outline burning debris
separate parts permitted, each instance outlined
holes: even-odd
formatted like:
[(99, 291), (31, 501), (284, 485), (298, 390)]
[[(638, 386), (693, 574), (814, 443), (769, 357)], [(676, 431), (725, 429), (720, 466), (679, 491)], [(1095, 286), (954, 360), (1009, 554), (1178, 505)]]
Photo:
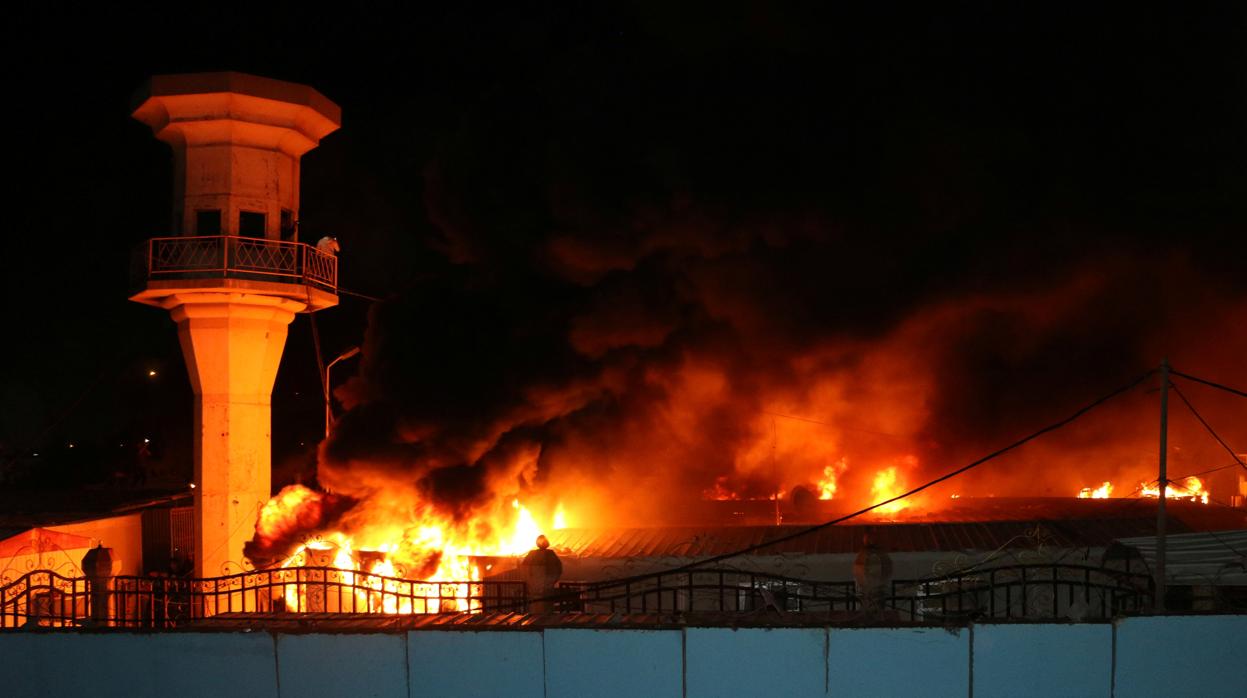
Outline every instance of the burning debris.
[[(1208, 504), (1210, 500), (1210, 494), (1205, 488), (1204, 482), (1200, 478), (1192, 476), (1170, 481), (1166, 489), (1166, 499), (1184, 500)], [(1111, 482), (1105, 481), (1098, 487), (1084, 487), (1078, 493), (1078, 498), (1087, 499), (1112, 499), (1115, 488)], [(1134, 489), (1126, 496), (1156, 499), (1160, 496), (1158, 481), (1140, 481)]]
[(293, 485), (283, 489), (263, 506), (257, 519), (255, 535), (244, 548), (244, 555), (257, 567), (267, 567), (292, 555), (292, 551), (311, 532), (323, 530), (331, 526), (357, 502), (348, 497), (318, 492), (301, 485)]
[(1105, 481), (1097, 488), (1086, 487), (1081, 489), (1078, 494), (1078, 498), (1089, 499), (1106, 499), (1111, 496), (1113, 489), (1111, 482)]
[[(370, 503), (345, 496), (317, 492), (298, 484), (284, 488), (261, 511), (255, 538), (248, 543), (245, 554), (257, 567), (315, 568), (320, 575), (327, 569), (340, 571), (344, 585), (362, 585), (351, 607), (390, 613), (416, 613), (469, 610), (470, 582), (480, 581), (491, 569), (498, 557), (514, 557), (530, 551), (543, 530), (556, 530), (566, 526), (566, 515), (560, 503), (548, 516), (537, 517), (517, 499), (512, 499), (507, 513), (489, 521), (474, 519), (458, 522), (452, 517), (439, 515), (432, 508), (409, 510), (409, 518), (400, 518), (395, 512), (380, 520), (366, 513)], [(303, 584), (285, 587), (285, 609), (292, 611), (318, 610)], [(447, 597), (445, 588), (413, 588), (408, 579), (432, 584), (449, 582), (454, 592)], [(456, 599), (440, 604), (419, 603), (421, 597)]]

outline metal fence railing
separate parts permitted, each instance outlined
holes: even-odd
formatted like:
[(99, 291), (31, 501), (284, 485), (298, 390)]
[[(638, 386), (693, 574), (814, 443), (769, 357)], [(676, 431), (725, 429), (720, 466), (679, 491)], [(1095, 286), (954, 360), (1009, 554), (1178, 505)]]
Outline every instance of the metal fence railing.
[(78, 625), (82, 620), (91, 618), (90, 587), (88, 580), (82, 577), (66, 577), (49, 570), (35, 570), (21, 576), (0, 588), (0, 629), (23, 627), (33, 624), (56, 627)]
[(883, 602), (904, 619), (940, 621), (964, 619), (1070, 619), (1085, 620), (1108, 619), (1149, 609), (1152, 602), (1154, 583), (1150, 575), (1080, 565), (1035, 563), (991, 567), (925, 579), (892, 581), (891, 597)]
[(528, 604), (523, 581), (434, 582), (409, 580), (362, 572), (320, 567), (290, 567), (205, 579), (154, 577), (68, 578), (46, 571), (31, 572), (0, 589), (0, 629), (34, 625), (59, 627), (92, 624), (116, 627), (168, 628), (223, 614), (254, 614), (260, 616), (296, 613), (326, 613), (396, 615), (442, 613), (523, 612)]
[(561, 582), (557, 588), (566, 595), (556, 603), (560, 611), (589, 613), (622, 612), (679, 612), (702, 611), (739, 612), (763, 609), (770, 605), (780, 610), (804, 612), (817, 611), (856, 610), (858, 603), (853, 582), (819, 582), (763, 573), (724, 569), (711, 569), (673, 573), (657, 574), (621, 583)]
[[(86, 624), (143, 628), (169, 628), (223, 614), (250, 614), (260, 617), (302, 613), (395, 614), (526, 612), (531, 604), (523, 581), (429, 582), (326, 567), (288, 567), (206, 579), (124, 576), (105, 578), (66, 577), (49, 570), (31, 571), (0, 588), (0, 629), (30, 626), (74, 626)], [(975, 620), (1107, 619), (1150, 611), (1153, 587), (1150, 575), (1088, 566), (1039, 563), (973, 569), (939, 577), (894, 581), (881, 609), (895, 620), (939, 623)], [(749, 612), (770, 608), (790, 612), (852, 612), (866, 609), (853, 581), (816, 581), (731, 569), (708, 569), (644, 575), (618, 581), (558, 583), (553, 610), (570, 613), (620, 613)]]
[[(1152, 578), (1146, 574), (1075, 565), (1055, 564), (1021, 564), (979, 569), (939, 577), (892, 581), (890, 595), (881, 600), (881, 610), (898, 621), (937, 622), (977, 619), (1071, 619), (1096, 620), (1149, 611), (1152, 598)], [(866, 607), (853, 582), (813, 581), (745, 571), (712, 569), (638, 576), (619, 582), (562, 582), (558, 586), (562, 596), (556, 604), (559, 610), (581, 612), (639, 612), (750, 611), (772, 606), (783, 611), (808, 612), (856, 611)]]
[(169, 280), (191, 278), (247, 278), (288, 283), (306, 283), (332, 291), (337, 289), (337, 258), (310, 245), (271, 239), (230, 236), (182, 236), (153, 238), (137, 249), (133, 271), (136, 281)]

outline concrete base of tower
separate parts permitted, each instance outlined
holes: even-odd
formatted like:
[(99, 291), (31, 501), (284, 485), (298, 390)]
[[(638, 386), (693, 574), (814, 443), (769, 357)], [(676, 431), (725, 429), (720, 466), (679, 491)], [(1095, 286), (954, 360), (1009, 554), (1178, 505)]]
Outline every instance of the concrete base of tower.
[(177, 298), (188, 294), (213, 293), (224, 293), (242, 295), (256, 295), (285, 298), (304, 305), (302, 312), (313, 312), (336, 306), (338, 302), (338, 295), (332, 291), (308, 284), (288, 283), (249, 279), (211, 277), (202, 279), (184, 278), (165, 280), (144, 280), (142, 289), (131, 295), (130, 300), (147, 305), (169, 309), (171, 305), (179, 302)]
[(216, 576), (244, 571), (243, 544), (252, 537), (259, 510), (271, 495), (271, 394), (290, 322), (307, 304), (283, 297), (231, 292), (186, 292), (163, 297), (158, 304), (168, 309), (176, 325), (195, 395), (194, 464), (196, 522), (195, 533), (195, 575)]

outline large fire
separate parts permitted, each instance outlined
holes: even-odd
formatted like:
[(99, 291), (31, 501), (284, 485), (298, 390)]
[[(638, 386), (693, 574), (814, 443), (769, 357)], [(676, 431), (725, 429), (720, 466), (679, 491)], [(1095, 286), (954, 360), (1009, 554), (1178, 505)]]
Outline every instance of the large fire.
[[(479, 601), (470, 600), (472, 582), (480, 581), (491, 565), (483, 560), (525, 554), (541, 533), (567, 527), (568, 516), (561, 502), (538, 514), (515, 497), (492, 516), (458, 521), (427, 508), (414, 508), (407, 519), (319, 530), (317, 524), (324, 512), (332, 506), (332, 497), (297, 484), (284, 488), (263, 507), (257, 523), (254, 551), (262, 548), (257, 542), (275, 544), (285, 532), (315, 530), (315, 534), (278, 556), (277, 568), (324, 568), (340, 571), (342, 584), (352, 587), (355, 598), (335, 601), (340, 606), (365, 611), (403, 614), (479, 610)], [(287, 584), (283, 593), (286, 611), (320, 610), (309, 594), (314, 592), (314, 584)], [(437, 602), (421, 602), (421, 596), (432, 598)]]

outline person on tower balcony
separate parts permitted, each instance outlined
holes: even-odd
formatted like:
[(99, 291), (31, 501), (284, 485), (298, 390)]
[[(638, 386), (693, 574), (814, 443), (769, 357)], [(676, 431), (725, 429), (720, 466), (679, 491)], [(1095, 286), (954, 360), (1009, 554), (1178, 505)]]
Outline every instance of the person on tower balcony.
[(340, 251), (340, 246), (336, 238), (332, 236), (325, 236), (320, 239), (316, 246), (317, 250), (323, 253), (336, 256)]

